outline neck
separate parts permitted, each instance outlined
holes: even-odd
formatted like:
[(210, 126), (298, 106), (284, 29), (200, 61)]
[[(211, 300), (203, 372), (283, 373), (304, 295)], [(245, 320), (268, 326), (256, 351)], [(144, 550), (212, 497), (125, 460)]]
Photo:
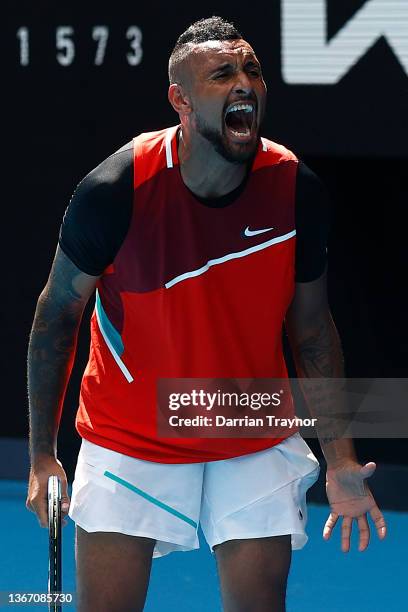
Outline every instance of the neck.
[(229, 193), (239, 186), (246, 176), (248, 167), (247, 163), (235, 164), (227, 161), (215, 151), (213, 145), (199, 134), (195, 134), (193, 139), (181, 127), (178, 133), (178, 154), (182, 179), (186, 186), (199, 197), (208, 198), (217, 198)]

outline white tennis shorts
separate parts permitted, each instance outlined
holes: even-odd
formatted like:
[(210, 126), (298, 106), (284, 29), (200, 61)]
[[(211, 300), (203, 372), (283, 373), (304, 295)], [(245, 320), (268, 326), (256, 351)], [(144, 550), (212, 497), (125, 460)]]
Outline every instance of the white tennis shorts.
[(69, 515), (76, 524), (88, 532), (116, 532), (155, 539), (154, 557), (163, 556), (173, 551), (185, 551), (199, 548), (198, 531), (199, 522), (210, 549), (227, 540), (257, 538), (291, 534), (292, 549), (301, 549), (308, 540), (305, 530), (307, 520), (306, 491), (316, 482), (320, 470), (318, 461), (305, 441), (297, 433), (277, 445), (265, 450), (225, 460), (202, 463), (178, 464), (163, 464), (130, 457), (83, 440), (78, 458), (73, 486)]

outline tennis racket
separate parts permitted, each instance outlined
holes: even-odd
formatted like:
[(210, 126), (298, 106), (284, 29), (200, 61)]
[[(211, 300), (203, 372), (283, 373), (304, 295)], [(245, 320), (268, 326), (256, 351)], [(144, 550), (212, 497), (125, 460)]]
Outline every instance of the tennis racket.
[[(48, 515), (49, 537), (49, 562), (48, 585), (48, 594), (60, 593), (62, 590), (61, 546), (62, 542), (61, 529), (61, 483), (57, 476), (53, 475), (48, 478)], [(49, 605), (49, 611), (54, 612), (61, 612), (62, 606), (58, 603), (51, 602)]]

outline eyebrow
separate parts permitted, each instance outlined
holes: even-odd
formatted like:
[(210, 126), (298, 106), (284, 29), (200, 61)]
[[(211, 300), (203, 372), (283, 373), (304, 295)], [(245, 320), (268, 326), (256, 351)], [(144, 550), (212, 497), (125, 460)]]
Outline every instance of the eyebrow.
[(258, 67), (256, 68), (261, 68), (260, 63), (254, 60), (248, 60), (245, 64), (245, 66), (249, 66), (247, 65)]
[[(210, 70), (211, 73), (215, 73), (219, 71), (225, 70), (225, 69), (233, 67), (233, 64), (230, 62), (224, 62), (224, 63)], [(260, 69), (260, 64), (256, 61), (252, 59), (249, 60), (244, 63), (244, 67), (251, 66), (252, 66), (256, 67)]]
[(216, 72), (222, 70), (226, 70), (224, 69), (232, 67), (232, 62), (224, 62), (224, 63), (212, 69), (211, 72)]

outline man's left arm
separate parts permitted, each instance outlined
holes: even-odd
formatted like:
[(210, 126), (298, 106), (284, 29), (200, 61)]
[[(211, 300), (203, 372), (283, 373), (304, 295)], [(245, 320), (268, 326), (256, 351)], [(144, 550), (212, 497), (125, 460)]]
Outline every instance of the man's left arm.
[[(351, 419), (343, 394), (338, 393), (338, 381), (329, 379), (344, 379), (343, 357), (339, 337), (330, 312), (327, 295), (327, 278), (326, 271), (318, 278), (310, 282), (297, 282), (293, 300), (287, 312), (285, 323), (298, 375), (307, 405), (313, 417), (317, 418), (317, 434), (327, 465), (326, 490), (331, 510), (330, 515), (324, 527), (323, 537), (328, 540), (339, 517), (343, 516), (341, 537), (343, 553), (350, 550), (350, 539), (353, 519), (357, 521), (360, 534), (359, 551), (365, 550), (369, 544), (370, 531), (367, 519), (368, 511), (374, 521), (380, 540), (386, 536), (385, 520), (377, 505), (365, 480), (373, 474), (376, 468), (375, 463), (370, 462), (363, 466), (358, 463), (352, 438), (342, 438), (340, 429)], [(302, 379), (321, 379), (323, 383), (318, 391), (319, 385), (302, 384)], [(325, 401), (322, 403), (321, 388), (325, 389)], [(340, 423), (336, 416), (340, 414), (343, 418)]]

